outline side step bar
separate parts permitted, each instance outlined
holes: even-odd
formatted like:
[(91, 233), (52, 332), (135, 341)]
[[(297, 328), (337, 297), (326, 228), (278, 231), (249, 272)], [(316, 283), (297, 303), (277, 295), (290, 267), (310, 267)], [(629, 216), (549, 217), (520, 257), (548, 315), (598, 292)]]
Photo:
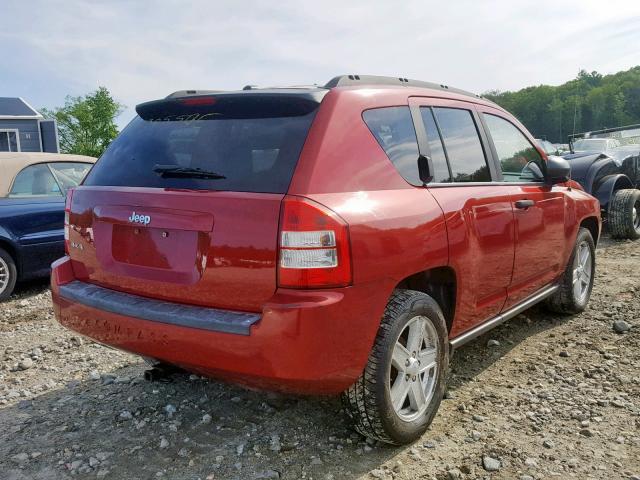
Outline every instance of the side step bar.
[(551, 285), (541, 290), (521, 303), (514, 306), (495, 317), (463, 333), (450, 341), (451, 350), (456, 349), (497, 326), (512, 318), (548, 297), (557, 291), (559, 287), (556, 285)]

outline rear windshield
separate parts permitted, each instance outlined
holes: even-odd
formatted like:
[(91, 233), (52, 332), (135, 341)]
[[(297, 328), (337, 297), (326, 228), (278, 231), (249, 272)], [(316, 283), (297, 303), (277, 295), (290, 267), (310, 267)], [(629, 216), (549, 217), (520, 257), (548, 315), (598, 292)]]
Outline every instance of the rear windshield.
[[(319, 103), (301, 98), (257, 95), (252, 98), (236, 96), (175, 99), (144, 104), (137, 109), (139, 114), (112, 143), (87, 177), (83, 184), (93, 186), (120, 186), (278, 193), (286, 193), (299, 156)], [(225, 178), (196, 178), (186, 175), (162, 175), (154, 170), (168, 167), (195, 168), (214, 173)]]

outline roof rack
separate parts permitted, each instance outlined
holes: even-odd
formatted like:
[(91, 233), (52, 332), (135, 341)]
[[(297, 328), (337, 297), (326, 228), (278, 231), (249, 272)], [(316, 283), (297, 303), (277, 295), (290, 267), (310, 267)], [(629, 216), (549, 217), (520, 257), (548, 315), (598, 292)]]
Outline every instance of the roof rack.
[(222, 90), (181, 90), (173, 92), (165, 97), (166, 99), (182, 97), (198, 95), (205, 95), (218, 93), (225, 92)]
[(440, 84), (409, 79), (402, 77), (392, 77), (368, 75), (341, 75), (333, 78), (325, 84), (324, 88), (330, 89), (335, 87), (350, 86), (379, 85), (388, 85), (425, 88), (447, 91), (477, 98), (481, 98), (481, 96), (474, 93)]
[[(241, 91), (269, 90), (290, 89), (331, 89), (336, 87), (351, 86), (361, 86), (384, 85), (424, 88), (451, 92), (476, 98), (482, 98), (480, 95), (460, 89), (441, 84), (409, 79), (402, 77), (392, 77), (369, 75), (361, 75), (352, 74), (337, 76), (333, 78), (323, 86), (313, 85), (278, 86), (262, 87), (250, 84), (243, 87)], [(167, 95), (166, 99), (202, 95), (206, 95), (230, 92), (223, 90), (180, 90)]]

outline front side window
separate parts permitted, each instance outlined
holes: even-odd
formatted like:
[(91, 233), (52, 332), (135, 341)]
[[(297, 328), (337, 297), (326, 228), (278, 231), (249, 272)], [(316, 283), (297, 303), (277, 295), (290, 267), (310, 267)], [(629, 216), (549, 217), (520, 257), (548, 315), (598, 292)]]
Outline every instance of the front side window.
[(517, 127), (510, 122), (500, 117), (489, 114), (482, 114), (485, 121), (497, 153), (504, 181), (511, 182), (538, 182), (542, 180), (542, 174), (544, 167), (542, 158), (538, 151)]
[(453, 182), (486, 182), (491, 181), (491, 177), (477, 129), (471, 111), (464, 109), (437, 107), (432, 109), (439, 126), (449, 162)]
[(419, 154), (416, 134), (409, 108), (404, 106), (387, 107), (368, 110), (363, 113), (363, 118), (368, 127), (393, 164), (406, 181), (414, 185), (422, 185), (418, 170), (418, 160)]
[(606, 151), (607, 147), (607, 142), (603, 139), (581, 139), (574, 142), (573, 146), (574, 152), (601, 152)]
[(62, 192), (53, 175), (46, 164), (37, 164), (26, 167), (18, 173), (15, 179), (9, 195), (11, 197), (46, 196), (62, 196)]

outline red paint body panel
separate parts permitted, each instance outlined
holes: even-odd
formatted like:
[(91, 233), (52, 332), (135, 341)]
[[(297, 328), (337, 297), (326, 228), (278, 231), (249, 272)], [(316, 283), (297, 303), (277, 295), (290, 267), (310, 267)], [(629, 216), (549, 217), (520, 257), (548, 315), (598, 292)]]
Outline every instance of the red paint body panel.
[(204, 331), (121, 316), (67, 301), (59, 296), (58, 286), (74, 279), (69, 260), (65, 258), (53, 265), (52, 288), (55, 314), (61, 324), (97, 341), (127, 351), (178, 365), (191, 371), (260, 388), (314, 394), (332, 394), (342, 392), (358, 377), (370, 351), (372, 338), (377, 327), (373, 321), (388, 301), (378, 292), (391, 291), (394, 285), (389, 281), (331, 290), (313, 291), (281, 290), (264, 303), (261, 320), (252, 327), (249, 336)]
[[(78, 187), (74, 192), (70, 220), (71, 224), (70, 241), (83, 246), (83, 250), (72, 249), (74, 271), (79, 280), (125, 292), (169, 301), (237, 310), (260, 312), (265, 301), (274, 294), (276, 287), (277, 235), (280, 205), (283, 195), (233, 192), (187, 191), (118, 187)], [(153, 215), (153, 227), (125, 222), (126, 215), (134, 211)], [(192, 220), (191, 227), (184, 221)]]
[(430, 191), (444, 212), (448, 235), (450, 262), (458, 280), (458, 291), (456, 307), (456, 320), (450, 333), (454, 336), (499, 313), (502, 309), (505, 302), (512, 275), (514, 256), (513, 208), (508, 190), (503, 192), (491, 186), (467, 186), (456, 188), (431, 188)]
[(544, 187), (534, 186), (514, 186), (511, 194), (512, 202), (526, 199), (535, 201), (535, 205), (525, 210), (514, 209), (516, 241), (513, 275), (508, 294), (508, 298), (505, 308), (510, 308), (549, 283), (559, 276), (566, 267), (565, 246), (571, 243), (578, 230), (568, 232), (565, 227), (566, 195), (564, 186)]
[[(175, 364), (201, 373), (257, 387), (309, 393), (336, 393), (345, 389), (359, 376), (366, 363), (386, 305), (395, 287), (407, 277), (434, 268), (448, 268), (455, 274), (456, 305), (449, 338), (465, 332), (525, 298), (534, 291), (556, 280), (565, 268), (581, 221), (588, 217), (600, 218), (598, 202), (573, 183), (551, 187), (495, 184), (413, 187), (398, 173), (362, 119), (363, 110), (385, 106), (409, 105), (409, 97), (428, 97), (440, 104), (496, 112), (516, 123), (512, 116), (486, 101), (453, 93), (413, 88), (381, 87), (362, 88), (334, 88), (324, 96), (301, 154), (287, 194), (306, 197), (336, 212), (348, 225), (353, 284), (349, 287), (303, 290), (277, 288), (279, 214), (284, 195), (213, 191), (190, 191), (117, 187), (80, 187), (74, 192), (71, 210), (70, 256), (53, 265), (52, 291), (56, 315), (61, 324), (105, 344)], [(122, 316), (67, 301), (59, 296), (59, 285), (77, 280), (140, 296), (180, 303), (262, 313), (247, 336), (199, 330)], [(127, 220), (133, 211), (159, 219), (152, 227)], [(536, 200), (535, 208), (516, 212), (514, 201), (527, 198)]]

